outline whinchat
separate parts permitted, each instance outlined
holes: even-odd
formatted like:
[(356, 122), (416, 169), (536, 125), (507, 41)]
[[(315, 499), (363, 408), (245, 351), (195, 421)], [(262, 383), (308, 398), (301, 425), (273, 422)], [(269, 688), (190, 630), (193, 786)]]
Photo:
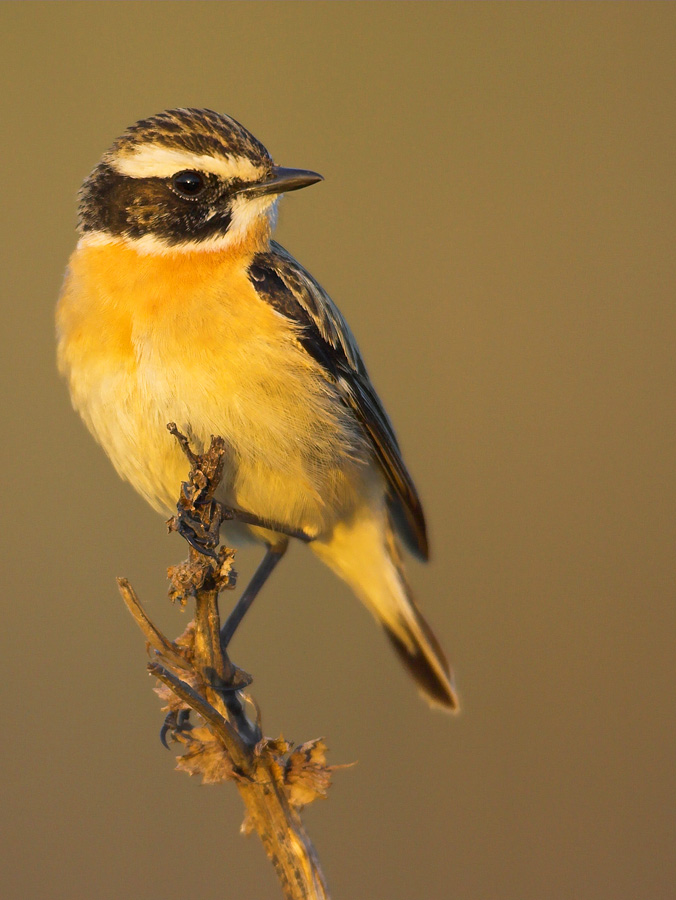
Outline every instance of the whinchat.
[(174, 421), (200, 451), (215, 434), (226, 439), (226, 465), (218, 499), (227, 507), (248, 512), (259, 524), (231, 520), (223, 525), (223, 538), (230, 547), (253, 541), (268, 548), (261, 572), (267, 576), (293, 536), (303, 535), (312, 551), (351, 586), (379, 622), (430, 703), (455, 710), (458, 702), (445, 655), (413, 600), (403, 569), (399, 543), (423, 560), (429, 556), (423, 509), (388, 417), (372, 385), (354, 337), (336, 306), (310, 273), (271, 238), (279, 196), (322, 180), (315, 172), (277, 167), (265, 147), (234, 119), (206, 109), (172, 109), (136, 123), (112, 144), (82, 186), (79, 207), (79, 241), (69, 263), (57, 313), (59, 366), (69, 382), (72, 402), (117, 469), (157, 510), (170, 514), (189, 464), (165, 426)]

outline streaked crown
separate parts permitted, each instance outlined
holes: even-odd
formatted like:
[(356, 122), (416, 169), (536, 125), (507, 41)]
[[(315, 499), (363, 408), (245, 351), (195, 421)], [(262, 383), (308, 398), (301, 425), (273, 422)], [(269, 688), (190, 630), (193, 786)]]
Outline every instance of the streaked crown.
[(211, 110), (186, 108), (168, 110), (135, 124), (116, 140), (84, 183), (80, 193), (79, 228), (81, 235), (124, 239), (150, 251), (220, 246), (244, 239), (250, 230), (263, 222), (269, 228), (277, 196), (282, 192), (299, 188), (322, 179), (314, 172), (276, 168), (266, 148), (246, 129), (234, 119)]
[(167, 110), (149, 118), (141, 120), (130, 127), (114, 143), (104, 158), (131, 156), (143, 148), (155, 146), (199, 156), (206, 156), (225, 159), (242, 158), (250, 161), (253, 165), (271, 168), (272, 160), (266, 148), (245, 128), (231, 117), (208, 109), (179, 108)]

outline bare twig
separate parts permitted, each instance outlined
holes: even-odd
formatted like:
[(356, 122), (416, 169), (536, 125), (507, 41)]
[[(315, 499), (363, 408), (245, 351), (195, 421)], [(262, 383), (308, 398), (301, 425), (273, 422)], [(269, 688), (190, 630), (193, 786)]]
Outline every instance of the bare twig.
[(176, 645), (171, 642), (156, 628), (143, 609), (133, 588), (126, 578), (117, 578), (118, 587), (128, 609), (145, 635), (149, 645), (157, 652), (179, 668), (188, 668), (189, 664), (181, 654)]
[[(175, 642), (168, 640), (149, 619), (128, 580), (117, 579), (125, 602), (156, 657), (147, 667), (160, 684), (156, 691), (166, 703), (167, 715), (161, 738), (168, 734), (184, 748), (177, 767), (208, 782), (233, 780), (247, 808), (243, 831), (256, 831), (275, 867), (286, 900), (328, 900), (328, 889), (315, 851), (302, 823), (298, 810), (313, 800), (326, 795), (334, 767), (327, 765), (323, 740), (310, 741), (294, 749), (286, 741), (262, 738), (259, 717), (253, 722), (246, 714), (243, 690), (252, 679), (232, 663), (221, 637), (218, 597), (221, 591), (234, 586), (233, 552), (219, 546), (219, 528), (227, 512), (213, 499), (223, 470), (225, 442), (215, 436), (206, 454), (196, 455), (185, 438), (173, 423), (168, 426), (192, 465), (188, 482), (183, 483), (175, 517), (169, 524), (189, 543), (189, 560), (169, 569), (170, 597), (184, 604), (192, 598), (195, 602), (195, 620)], [(190, 723), (191, 712), (197, 719)]]

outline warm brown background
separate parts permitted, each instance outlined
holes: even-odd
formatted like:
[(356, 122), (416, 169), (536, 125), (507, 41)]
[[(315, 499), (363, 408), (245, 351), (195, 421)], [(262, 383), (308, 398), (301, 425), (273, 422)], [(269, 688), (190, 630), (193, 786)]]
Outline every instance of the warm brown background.
[(284, 201), (278, 236), (326, 285), (350, 320), (394, 421), (427, 507), (434, 552), (430, 567), (413, 566), (412, 579), (455, 664), (465, 712), (456, 720), (430, 713), (417, 697), (369, 618), (340, 583), (299, 549), (290, 556), (238, 635), (235, 659), (253, 673), (267, 733), (299, 740), (326, 734), (335, 763), (358, 759), (358, 767), (339, 774), (330, 799), (306, 815), (337, 900), (631, 900), (674, 896), (674, 449), (675, 4), (163, 3), (2, 3), (2, 157), (3, 563), (3, 898), (23, 900), (191, 897), (260, 900), (278, 897), (276, 881), (255, 840), (239, 837), (240, 801), (232, 787), (204, 788), (178, 773), (157, 739), (161, 716), (145, 672), (143, 643), (115, 591), (114, 575), (129, 575), (154, 615), (175, 635), (186, 621), (165, 602), (164, 566), (183, 557), (183, 547), (113, 470), (73, 413), (54, 364), (53, 309), (74, 233), (76, 189), (112, 139), (135, 119), (174, 105), (204, 105), (233, 114), (265, 142), (280, 163), (321, 170), (327, 182)]

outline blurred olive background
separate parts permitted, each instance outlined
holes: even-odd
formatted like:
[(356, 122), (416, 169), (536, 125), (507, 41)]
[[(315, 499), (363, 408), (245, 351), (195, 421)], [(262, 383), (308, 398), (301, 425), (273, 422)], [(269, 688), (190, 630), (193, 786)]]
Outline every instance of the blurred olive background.
[[(553, 4), (375, 3), (4, 3), (0, 5), (3, 151), (2, 215), (3, 629), (3, 897), (35, 900), (183, 897), (257, 899), (279, 897), (276, 879), (255, 838), (240, 838), (241, 804), (234, 787), (203, 787), (179, 773), (157, 738), (162, 717), (145, 670), (144, 643), (117, 594), (113, 576), (129, 576), (152, 615), (174, 636), (188, 620), (166, 601), (165, 566), (184, 557), (184, 546), (117, 475), (74, 414), (54, 364), (53, 309), (74, 237), (76, 189), (103, 151), (127, 125), (172, 105), (208, 106), (235, 116), (266, 144), (280, 164), (317, 169), (326, 183), (283, 201), (277, 237), (319, 278), (346, 313), (393, 420), (426, 505), (434, 553), (430, 566), (411, 565), (411, 579), (454, 664), (464, 709), (457, 720), (429, 712), (361, 605), (301, 547), (293, 550), (238, 633), (233, 655), (254, 677), (266, 733), (300, 741), (325, 734), (333, 762), (359, 762), (337, 776), (329, 799), (305, 814), (335, 898), (511, 900), (673, 897), (674, 780), (674, 475), (676, 376), (674, 357), (675, 94), (676, 6), (672, 3)], [(242, 582), (256, 561), (252, 555), (240, 558)]]

